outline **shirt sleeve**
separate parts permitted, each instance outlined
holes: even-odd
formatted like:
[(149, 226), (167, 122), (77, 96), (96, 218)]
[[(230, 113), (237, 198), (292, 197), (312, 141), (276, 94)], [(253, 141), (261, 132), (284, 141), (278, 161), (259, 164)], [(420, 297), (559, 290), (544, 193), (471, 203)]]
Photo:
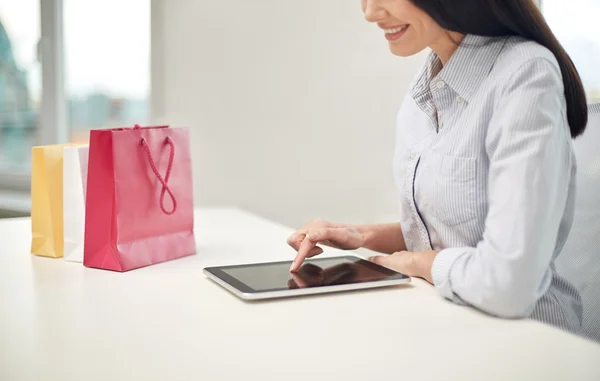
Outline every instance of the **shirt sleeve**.
[(476, 247), (452, 248), (442, 250), (435, 259), (432, 269), (433, 283), (443, 296), (457, 303), (470, 305), (493, 315), (510, 318), (526, 317), (530, 315), (537, 301), (548, 289), (552, 276), (550, 268), (559, 228), (566, 205), (573, 161), (570, 138), (566, 120), (562, 78), (556, 64), (545, 58), (537, 58), (526, 62), (514, 71), (501, 90), (489, 125), (486, 146), (489, 163), (488, 192), (488, 210), (483, 237)]

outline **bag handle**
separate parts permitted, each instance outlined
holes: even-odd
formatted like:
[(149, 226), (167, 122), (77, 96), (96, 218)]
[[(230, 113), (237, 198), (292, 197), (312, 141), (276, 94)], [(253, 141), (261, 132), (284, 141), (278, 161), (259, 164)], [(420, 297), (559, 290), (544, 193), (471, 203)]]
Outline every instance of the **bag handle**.
[[(177, 208), (177, 201), (168, 184), (168, 181), (170, 176), (174, 158), (175, 150), (174, 144), (171, 138), (167, 136), (164, 143), (169, 145), (171, 149), (170, 151), (169, 162), (164, 179), (160, 174), (155, 164), (150, 148), (146, 139), (142, 137), (140, 142), (145, 151), (152, 170), (162, 185), (162, 189), (160, 197), (160, 208), (166, 215), (170, 215), (174, 214)], [(165, 192), (166, 194), (167, 192), (172, 200), (173, 206), (171, 211), (167, 211), (164, 205)]]
[(107, 129), (106, 131), (111, 131), (118, 132), (135, 130), (142, 129), (148, 130), (169, 128), (170, 126), (169, 125), (153, 126), (146, 127), (142, 127), (138, 124), (135, 124), (133, 128), (127, 127), (123, 127)]

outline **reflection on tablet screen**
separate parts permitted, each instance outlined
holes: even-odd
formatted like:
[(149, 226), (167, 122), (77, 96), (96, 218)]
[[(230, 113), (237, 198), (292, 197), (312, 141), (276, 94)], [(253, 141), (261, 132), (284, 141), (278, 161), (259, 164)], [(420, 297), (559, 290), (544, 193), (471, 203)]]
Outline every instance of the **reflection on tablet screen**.
[(357, 258), (343, 257), (345, 258), (321, 258), (305, 262), (296, 273), (289, 273), (289, 262), (272, 263), (230, 267), (222, 270), (258, 292), (262, 291), (329, 286), (383, 280), (390, 278), (397, 277), (398, 273)]

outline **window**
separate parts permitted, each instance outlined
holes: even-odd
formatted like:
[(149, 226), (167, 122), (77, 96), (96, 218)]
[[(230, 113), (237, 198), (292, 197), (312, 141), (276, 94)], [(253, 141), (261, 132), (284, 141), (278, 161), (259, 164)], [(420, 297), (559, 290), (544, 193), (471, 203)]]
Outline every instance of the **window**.
[(35, 144), (37, 137), (39, 115), (41, 96), (41, 66), (38, 60), (38, 43), (40, 39), (40, 0), (0, 0), (0, 173), (25, 174), (29, 172), (31, 147)]
[(90, 129), (130, 126), (136, 123), (144, 124), (148, 121), (150, 70), (150, 0), (63, 0), (64, 14), (65, 72), (67, 103), (67, 121), (72, 142), (87, 142)]
[(541, 0), (541, 7), (548, 23), (557, 37), (573, 60), (583, 82), (588, 98), (588, 103), (600, 103), (600, 32), (598, 25), (597, 17), (600, 13), (600, 0)]
[(28, 211), (31, 161), (31, 147), (35, 145), (87, 141), (90, 129), (106, 128), (148, 123), (150, 84), (150, 0), (0, 0), (0, 215), (5, 211)]

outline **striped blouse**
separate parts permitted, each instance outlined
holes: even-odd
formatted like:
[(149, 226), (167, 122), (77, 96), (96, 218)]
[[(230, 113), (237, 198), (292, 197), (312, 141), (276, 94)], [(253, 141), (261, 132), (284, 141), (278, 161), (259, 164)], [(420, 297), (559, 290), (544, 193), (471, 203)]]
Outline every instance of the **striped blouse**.
[(539, 44), (516, 37), (497, 38), (468, 35), (444, 67), (433, 51), (415, 79), (398, 115), (394, 172), (400, 200), (400, 221), (408, 251), (440, 250), (433, 264), (432, 273), (434, 284), (442, 296), (456, 303), (471, 306), (493, 315), (508, 318), (530, 317), (573, 332), (580, 329), (582, 312), (579, 292), (556, 271), (554, 264), (567, 239), (573, 221), (576, 165), (566, 114), (566, 104), (561, 74), (557, 61), (551, 52)]

